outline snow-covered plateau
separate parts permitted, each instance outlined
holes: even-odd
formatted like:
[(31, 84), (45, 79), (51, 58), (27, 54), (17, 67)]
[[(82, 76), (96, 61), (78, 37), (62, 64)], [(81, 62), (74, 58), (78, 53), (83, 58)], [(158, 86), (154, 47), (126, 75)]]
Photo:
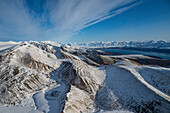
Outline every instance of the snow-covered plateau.
[(0, 113), (120, 113), (170, 113), (170, 60), (162, 59), (154, 57), (142, 55), (116, 55), (100, 50), (94, 50), (82, 47), (83, 46), (105, 47), (112, 46), (117, 46), (138, 47), (142, 45), (145, 47), (153, 47), (157, 48), (170, 47), (170, 42), (163, 41), (133, 42), (121, 42), (123, 43), (111, 42), (103, 43), (103, 42), (64, 44), (48, 41), (39, 42), (33, 41), (28, 41), (24, 42), (0, 42)]

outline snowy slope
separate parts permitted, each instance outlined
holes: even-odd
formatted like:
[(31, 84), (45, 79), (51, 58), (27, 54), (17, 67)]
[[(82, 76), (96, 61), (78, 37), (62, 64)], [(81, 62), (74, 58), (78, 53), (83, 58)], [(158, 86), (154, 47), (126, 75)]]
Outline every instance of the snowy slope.
[[(116, 65), (108, 66), (106, 68), (106, 78), (104, 86), (100, 89), (98, 93), (97, 92), (96, 102), (99, 107), (104, 110), (111, 110), (115, 109), (122, 110), (124, 109), (136, 112), (161, 112), (168, 113), (170, 109), (169, 110), (170, 104), (169, 105), (170, 100), (170, 96), (166, 94), (165, 93), (165, 92), (169, 92), (170, 89), (169, 84), (170, 84), (166, 78), (169, 78), (169, 74), (165, 75), (164, 73), (166, 70), (166, 73), (170, 73), (170, 72), (169, 68), (154, 67), (150, 67), (150, 71), (146, 73), (142, 73), (142, 77), (139, 73), (144, 72), (146, 67), (147, 68), (149, 67), (145, 66), (141, 66), (134, 64), (127, 60), (125, 61), (121, 61), (115, 64)], [(162, 75), (161, 81), (165, 81), (165, 84), (161, 84), (157, 83), (160, 81), (154, 82), (154, 83), (161, 85), (156, 87), (152, 86), (153, 85), (150, 80), (146, 78), (146, 75), (148, 78), (148, 73), (153, 73), (158, 70), (160, 72), (158, 77), (155, 75), (158, 80)], [(165, 87), (164, 92), (160, 91), (162, 90), (159, 89), (163, 87)], [(145, 76), (145, 80), (143, 77)]]

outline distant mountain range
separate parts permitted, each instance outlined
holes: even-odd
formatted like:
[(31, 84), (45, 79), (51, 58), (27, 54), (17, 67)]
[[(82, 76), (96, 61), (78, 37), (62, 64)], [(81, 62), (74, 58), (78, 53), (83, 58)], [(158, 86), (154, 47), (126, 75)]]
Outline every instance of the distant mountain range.
[(96, 41), (95, 43), (95, 41), (89, 42), (83, 42), (69, 44), (72, 45), (76, 46), (89, 47), (131, 47), (146, 48), (168, 48), (169, 50), (170, 46), (170, 41), (166, 41), (162, 40), (156, 41), (153, 40), (149, 41), (127, 41), (117, 42), (117, 41), (103, 42)]

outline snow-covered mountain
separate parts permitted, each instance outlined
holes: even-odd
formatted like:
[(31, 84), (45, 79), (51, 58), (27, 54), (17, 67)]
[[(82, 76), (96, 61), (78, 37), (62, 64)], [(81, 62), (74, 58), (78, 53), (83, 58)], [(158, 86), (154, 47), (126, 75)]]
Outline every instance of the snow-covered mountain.
[(147, 48), (170, 48), (170, 42), (168, 41), (163, 41), (165, 40), (156, 41), (152, 40), (150, 41), (128, 41), (118, 42), (114, 41), (106, 42), (98, 42), (100, 41), (94, 42), (96, 41), (88, 42), (72, 43), (71, 45), (86, 47), (132, 47)]
[(0, 53), (1, 51), (1, 50), (5, 50), (6, 49), (14, 46), (22, 42), (16, 42), (10, 41), (8, 42), (0, 42)]
[(28, 42), (16, 43), (9, 48), (1, 49), (0, 56), (0, 113), (11, 113), (15, 112), (20, 113), (42, 113), (40, 112), (48, 113), (68, 113), (115, 112), (121, 111), (122, 112), (158, 112), (168, 113), (170, 110), (170, 84), (169, 80), (170, 76), (170, 61), (167, 60), (140, 55), (109, 55), (102, 51), (94, 51), (79, 47), (47, 41), (43, 42), (29, 41)]

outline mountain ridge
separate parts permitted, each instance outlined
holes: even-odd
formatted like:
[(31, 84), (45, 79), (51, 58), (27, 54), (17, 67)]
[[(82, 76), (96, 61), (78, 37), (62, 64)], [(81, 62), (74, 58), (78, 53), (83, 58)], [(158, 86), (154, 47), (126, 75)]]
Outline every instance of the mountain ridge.
[[(84, 48), (52, 42), (45, 42), (29, 41), (27, 42), (19, 43), (12, 47), (4, 51), (0, 52), (0, 104), (0, 108), (8, 110), (11, 109), (17, 110), (18, 106), (29, 109), (33, 112), (46, 112), (53, 113), (57, 112), (62, 113), (62, 112), (69, 113), (92, 112), (99, 112), (117, 110), (124, 110), (128, 112), (168, 112), (170, 104), (169, 103), (169, 83), (167, 80), (169, 77), (170, 70), (167, 66), (170, 61), (162, 59), (141, 55), (116, 55), (99, 51), (95, 51)], [(137, 79), (138, 74), (142, 78), (143, 82)], [(153, 87), (147, 87), (147, 83)], [(157, 65), (159, 61), (163, 64)], [(152, 76), (153, 73), (158, 76)], [(150, 61), (155, 61), (155, 63), (149, 62)], [(149, 72), (145, 71), (149, 70)]]
[(158, 40), (160, 41), (149, 40), (151, 41), (124, 41), (120, 42), (122, 41), (118, 42), (116, 41), (102, 42), (98, 41), (84, 42), (77, 42), (69, 44), (71, 45), (85, 47), (132, 47), (147, 48), (161, 48), (170, 47), (170, 41)]

